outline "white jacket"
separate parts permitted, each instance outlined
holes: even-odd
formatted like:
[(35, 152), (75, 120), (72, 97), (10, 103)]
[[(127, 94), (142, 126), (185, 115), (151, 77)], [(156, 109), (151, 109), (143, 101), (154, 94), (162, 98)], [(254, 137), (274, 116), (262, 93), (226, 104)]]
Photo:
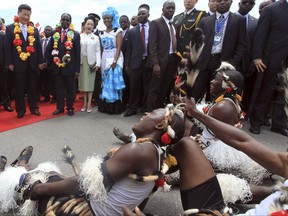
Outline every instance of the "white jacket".
[(80, 35), (81, 41), (80, 39), (81, 47), (81, 65), (83, 62), (83, 56), (87, 56), (88, 64), (91, 65), (95, 64), (96, 62), (96, 66), (100, 67), (101, 63), (101, 55), (100, 42), (99, 37), (93, 34), (94, 33), (89, 34), (83, 33)]

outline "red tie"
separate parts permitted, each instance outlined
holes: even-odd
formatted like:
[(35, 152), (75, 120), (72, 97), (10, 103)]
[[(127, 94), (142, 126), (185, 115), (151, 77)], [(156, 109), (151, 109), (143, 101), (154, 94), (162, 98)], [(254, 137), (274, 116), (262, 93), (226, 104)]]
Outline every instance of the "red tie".
[(146, 50), (145, 35), (145, 26), (143, 23), (141, 26), (141, 32), (142, 40), (143, 52), (144, 54)]
[(175, 53), (177, 48), (176, 47), (176, 39), (173, 26), (172, 23), (173, 22), (169, 22), (170, 31), (170, 35), (172, 43), (172, 49), (173, 53)]
[(63, 29), (61, 36), (61, 42), (63, 43), (64, 40), (66, 35), (66, 31), (64, 30)]

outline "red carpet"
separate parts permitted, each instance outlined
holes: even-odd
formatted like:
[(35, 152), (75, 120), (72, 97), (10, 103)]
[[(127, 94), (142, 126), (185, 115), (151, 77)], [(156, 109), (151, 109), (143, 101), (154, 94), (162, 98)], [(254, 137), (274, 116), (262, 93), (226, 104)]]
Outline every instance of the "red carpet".
[[(29, 110), (28, 105), (26, 107), (26, 113), (24, 117), (20, 119), (17, 118), (17, 113), (16, 113), (14, 101), (13, 100), (11, 105), (14, 110), (13, 112), (6, 112), (1, 105), (0, 110), (0, 132), (1, 132), (12, 129), (31, 124), (45, 120), (58, 117), (60, 116), (67, 115), (66, 109), (63, 114), (61, 114), (55, 116), (51, 114), (56, 110), (56, 103), (52, 104), (48, 102), (42, 103), (38, 102), (39, 110), (42, 116), (35, 116), (31, 114)], [(76, 100), (74, 103), (74, 111), (78, 111), (82, 108), (83, 104), (83, 100), (79, 99), (79, 95), (77, 95)]]

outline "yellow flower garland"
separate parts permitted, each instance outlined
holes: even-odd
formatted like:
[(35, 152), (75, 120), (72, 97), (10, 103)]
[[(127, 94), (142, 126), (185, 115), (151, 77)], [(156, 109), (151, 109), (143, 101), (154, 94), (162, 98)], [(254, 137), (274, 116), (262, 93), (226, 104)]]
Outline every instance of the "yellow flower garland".
[(22, 61), (26, 61), (35, 50), (34, 49), (34, 44), (35, 40), (34, 33), (34, 27), (32, 23), (30, 22), (28, 22), (27, 27), (27, 32), (28, 36), (27, 41), (28, 39), (29, 44), (26, 48), (26, 52), (23, 52), (21, 46), (23, 42), (20, 37), (21, 31), (20, 25), (19, 22), (19, 18), (20, 17), (16, 16), (14, 18), (14, 32), (15, 38), (13, 42), (13, 43), (15, 46), (20, 58)]

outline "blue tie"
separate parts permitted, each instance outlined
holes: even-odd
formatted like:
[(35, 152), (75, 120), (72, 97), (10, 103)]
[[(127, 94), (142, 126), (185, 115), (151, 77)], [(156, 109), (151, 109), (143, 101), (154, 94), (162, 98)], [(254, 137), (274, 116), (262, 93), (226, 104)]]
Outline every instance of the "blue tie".
[(27, 26), (23, 25), (21, 27), (22, 34), (25, 40), (27, 40), (27, 32), (26, 27)]
[(223, 14), (217, 19), (216, 24), (215, 32), (214, 41), (214, 46), (216, 46), (221, 43), (221, 42), (223, 38), (224, 33), (225, 19)]

